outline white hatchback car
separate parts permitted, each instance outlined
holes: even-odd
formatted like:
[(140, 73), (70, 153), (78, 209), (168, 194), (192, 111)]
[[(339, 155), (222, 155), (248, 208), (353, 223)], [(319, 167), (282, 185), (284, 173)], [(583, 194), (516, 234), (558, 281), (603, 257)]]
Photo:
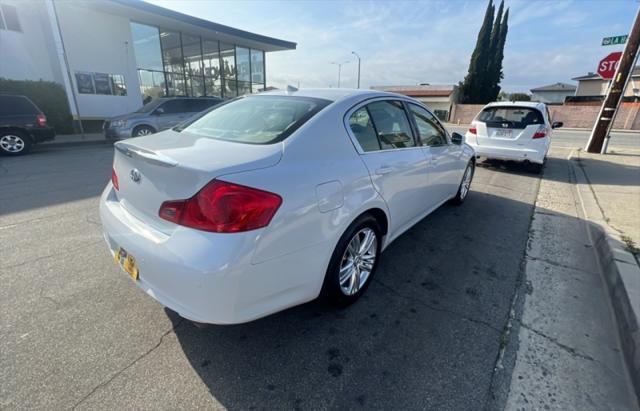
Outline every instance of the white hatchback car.
[(563, 126), (562, 122), (550, 123), (550, 116), (545, 103), (527, 102), (497, 102), (486, 105), (475, 118), (466, 134), (466, 141), (475, 151), (477, 156), (493, 159), (518, 161), (530, 163), (534, 171), (540, 172), (545, 161), (550, 144), (551, 130)]
[(116, 143), (112, 179), (101, 196), (100, 213), (106, 241), (116, 261), (148, 295), (186, 318), (203, 323), (227, 324), (246, 322), (325, 295), (344, 305), (355, 301), (370, 284), (382, 250), (405, 231), (449, 199), (460, 204), (467, 196), (474, 171), (474, 153), (459, 134), (449, 135), (433, 114), (420, 103), (404, 96), (372, 91), (332, 89), (263, 93), (235, 99), (169, 131)]

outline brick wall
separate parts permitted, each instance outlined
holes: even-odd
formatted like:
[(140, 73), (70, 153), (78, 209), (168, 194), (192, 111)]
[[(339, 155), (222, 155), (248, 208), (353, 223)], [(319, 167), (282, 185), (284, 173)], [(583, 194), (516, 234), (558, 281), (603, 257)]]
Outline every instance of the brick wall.
[[(551, 117), (551, 121), (562, 121), (567, 128), (592, 128), (600, 109), (599, 105), (595, 106), (581, 105), (552, 105), (548, 106)], [(614, 123), (614, 129), (633, 130), (640, 130), (640, 103), (622, 103)], [(481, 109), (484, 105), (468, 104), (454, 104), (449, 121), (452, 123), (469, 124)]]

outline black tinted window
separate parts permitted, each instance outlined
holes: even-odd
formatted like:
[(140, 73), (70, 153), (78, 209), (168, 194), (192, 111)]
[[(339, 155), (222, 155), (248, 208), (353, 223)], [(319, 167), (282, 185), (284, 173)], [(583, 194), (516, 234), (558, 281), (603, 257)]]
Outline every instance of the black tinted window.
[(372, 103), (367, 106), (377, 132), (382, 149), (406, 148), (415, 146), (413, 136), (408, 118), (400, 101), (390, 100), (385, 100)]
[(362, 107), (352, 114), (349, 119), (349, 125), (354, 135), (358, 141), (363, 151), (367, 152), (380, 150), (380, 145), (376, 136), (375, 129), (366, 107)]
[(500, 106), (486, 108), (478, 115), (477, 120), (485, 123), (489, 127), (503, 127), (508, 128), (523, 129), (530, 125), (539, 125), (545, 123), (541, 112), (536, 109), (523, 107), (498, 107)]
[(447, 144), (446, 132), (438, 122), (433, 115), (423, 108), (413, 104), (408, 105), (415, 120), (418, 131), (421, 144), (427, 146), (438, 146)]
[(3, 16), (4, 14), (4, 19), (6, 23), (6, 28), (9, 30), (18, 31), (22, 31), (16, 7), (11, 5), (3, 4), (0, 5)]
[(221, 101), (210, 99), (191, 99), (186, 101), (187, 112), (199, 112), (207, 109)]
[(18, 96), (0, 96), (0, 115), (6, 116), (9, 115), (31, 115), (40, 114), (40, 112), (34, 104), (24, 97)]
[(181, 99), (176, 99), (174, 100), (170, 100), (163, 103), (159, 108), (162, 108), (162, 114), (172, 114), (188, 112), (185, 102), (185, 100)]

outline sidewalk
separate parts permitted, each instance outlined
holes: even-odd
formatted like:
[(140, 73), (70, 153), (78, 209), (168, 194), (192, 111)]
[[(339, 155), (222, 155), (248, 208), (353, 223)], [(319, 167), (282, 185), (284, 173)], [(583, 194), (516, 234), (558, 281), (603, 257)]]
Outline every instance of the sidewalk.
[[(576, 151), (556, 149), (550, 153), (542, 180), (530, 229), (530, 235), (525, 259), (524, 276), (511, 320), (512, 330), (518, 341), (515, 363), (510, 386), (506, 409), (579, 409), (590, 410), (615, 409), (638, 410), (638, 389), (632, 384), (640, 369), (633, 363), (637, 357), (637, 321), (633, 319), (635, 299), (633, 285), (620, 281), (617, 260), (621, 256), (620, 243), (611, 244), (602, 219), (598, 220), (596, 203), (603, 203), (609, 221), (615, 221), (632, 235), (640, 220), (637, 200), (640, 195), (640, 183), (636, 177), (638, 168), (628, 164), (640, 159), (632, 156), (586, 156), (578, 161), (573, 161)], [(638, 270), (636, 262), (627, 252), (626, 267)], [(617, 199), (620, 194), (627, 200)]]

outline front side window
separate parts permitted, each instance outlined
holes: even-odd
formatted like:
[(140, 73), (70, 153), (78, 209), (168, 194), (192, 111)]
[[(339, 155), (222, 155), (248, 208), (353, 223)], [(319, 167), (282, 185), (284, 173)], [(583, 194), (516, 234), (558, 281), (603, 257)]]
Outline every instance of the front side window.
[(214, 139), (252, 144), (268, 144), (280, 141), (287, 137), (319, 111), (331, 102), (330, 101), (312, 98), (273, 96), (255, 96), (236, 99), (213, 110), (185, 125), (174, 130), (187, 132)]
[(349, 119), (349, 126), (361, 147), (363, 151), (367, 152), (380, 150), (380, 145), (378, 141), (373, 123), (366, 107), (362, 107), (354, 112)]
[(497, 106), (495, 107), (488, 107), (481, 111), (476, 120), (483, 122), (489, 127), (495, 128), (500, 127), (506, 127), (516, 129), (523, 129), (530, 125), (540, 125), (545, 123), (541, 112), (534, 108), (520, 107), (503, 107)]
[(382, 149), (391, 149), (413, 147), (415, 146), (410, 124), (402, 103), (396, 100), (385, 100), (371, 103), (367, 106), (377, 132), (378, 139)]
[(410, 103), (409, 106), (417, 127), (420, 141), (423, 146), (439, 146), (447, 144), (446, 132), (437, 121), (434, 116), (429, 113), (428, 111), (421, 107)]
[(160, 114), (175, 114), (187, 112), (187, 108), (184, 99), (176, 99), (167, 101), (159, 107), (163, 110)]

